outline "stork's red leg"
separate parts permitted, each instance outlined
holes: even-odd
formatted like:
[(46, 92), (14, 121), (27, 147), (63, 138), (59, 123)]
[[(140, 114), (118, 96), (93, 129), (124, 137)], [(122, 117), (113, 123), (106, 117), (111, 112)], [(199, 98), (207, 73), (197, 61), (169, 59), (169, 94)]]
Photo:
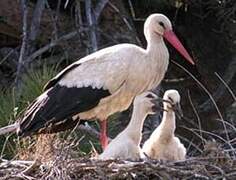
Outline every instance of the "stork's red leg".
[(100, 130), (101, 128), (100, 135), (100, 140), (103, 151), (107, 146), (108, 144), (108, 138), (106, 133), (107, 129), (106, 131), (107, 127), (107, 120), (104, 120), (100, 121)]

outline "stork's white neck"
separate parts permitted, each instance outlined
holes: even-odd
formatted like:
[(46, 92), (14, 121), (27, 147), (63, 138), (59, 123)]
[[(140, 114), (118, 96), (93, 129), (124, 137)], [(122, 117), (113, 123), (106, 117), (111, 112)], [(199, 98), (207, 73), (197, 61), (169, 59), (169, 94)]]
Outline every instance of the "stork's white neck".
[(142, 130), (145, 118), (146, 118), (147, 115), (148, 114), (143, 111), (143, 108), (134, 107), (131, 119), (128, 125), (124, 131), (128, 134), (137, 145), (139, 145), (141, 141)]
[(167, 48), (164, 42), (163, 37), (153, 32), (148, 32), (144, 34), (147, 40), (147, 47), (145, 51), (146, 51), (147, 55), (147, 60), (152, 63), (149, 63), (149, 69), (148, 71), (153, 74), (152, 82), (149, 82), (149, 86), (148, 89), (152, 89), (159, 85), (161, 80), (164, 78), (165, 73), (167, 70), (169, 62), (169, 53)]
[(168, 140), (168, 139), (173, 137), (174, 135), (175, 130), (176, 126), (175, 117), (175, 113), (172, 109), (168, 108), (166, 103), (164, 103), (164, 109), (167, 109), (167, 113), (166, 111), (163, 112), (163, 116), (161, 124), (159, 125), (160, 127), (160, 137), (166, 140)]
[(151, 53), (155, 51), (161, 47), (159, 46), (165, 46), (165, 44), (162, 36), (157, 34), (158, 33), (151, 32), (147, 32), (145, 35), (147, 42), (147, 46), (146, 51), (149, 53)]

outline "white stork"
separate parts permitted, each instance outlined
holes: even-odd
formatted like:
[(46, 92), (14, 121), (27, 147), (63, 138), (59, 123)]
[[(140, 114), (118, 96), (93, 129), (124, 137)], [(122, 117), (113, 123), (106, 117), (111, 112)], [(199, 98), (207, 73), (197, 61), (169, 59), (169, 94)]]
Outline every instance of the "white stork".
[(142, 156), (142, 152), (140, 147), (140, 143), (141, 141), (143, 124), (145, 119), (148, 114), (154, 114), (155, 112), (158, 108), (156, 103), (154, 103), (158, 101), (156, 100), (157, 96), (156, 95), (150, 92), (145, 92), (135, 97), (133, 104), (133, 110), (131, 119), (127, 127), (112, 140), (105, 149), (103, 153), (98, 156), (98, 159), (104, 160), (111, 159), (126, 159), (137, 160), (141, 158)]
[(129, 107), (135, 96), (145, 91), (155, 88), (163, 78), (167, 69), (169, 62), (169, 54), (163, 39), (163, 37), (173, 45), (190, 63), (194, 64), (194, 62), (173, 32), (171, 23), (167, 17), (161, 14), (152, 14), (147, 19), (144, 26), (144, 33), (147, 40), (147, 48), (143, 49), (133, 44), (121, 44), (113, 46), (100, 50), (81, 59), (72, 64), (60, 72), (59, 74), (49, 81), (45, 87), (45, 92), (36, 99), (27, 109), (21, 118), (17, 122), (17, 135), (26, 136), (35, 133), (49, 132), (51, 133), (68, 129), (74, 127), (78, 122), (78, 120), (89, 120), (98, 119), (102, 122), (101, 141), (103, 149), (107, 145), (106, 126), (106, 120), (111, 114), (125, 110)]
[(175, 121), (175, 113), (182, 116), (182, 111), (180, 105), (180, 96), (177, 90), (169, 90), (165, 92), (163, 99), (163, 107), (164, 105), (163, 117), (161, 123), (154, 131), (151, 135), (149, 139), (145, 142), (142, 148), (142, 151), (149, 157), (154, 159), (171, 160), (184, 160), (186, 155), (186, 149), (182, 143), (180, 141), (178, 137), (175, 137), (174, 133), (176, 128)]

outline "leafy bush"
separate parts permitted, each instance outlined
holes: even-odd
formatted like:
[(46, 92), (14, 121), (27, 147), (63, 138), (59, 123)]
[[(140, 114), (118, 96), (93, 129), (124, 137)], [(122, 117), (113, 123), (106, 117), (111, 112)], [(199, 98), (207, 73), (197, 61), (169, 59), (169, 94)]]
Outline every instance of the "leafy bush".
[[(58, 72), (56, 66), (52, 67), (48, 67), (45, 63), (42, 68), (35, 71), (29, 71), (29, 73), (23, 76), (22, 87), (22, 92), (19, 97), (18, 102), (15, 95), (15, 91), (14, 88), (13, 88), (9, 90), (4, 90), (0, 91), (0, 127), (8, 125), (6, 124), (11, 124), (16, 120), (20, 113), (21, 112), (25, 109), (30, 102), (43, 92), (43, 87), (48, 80), (55, 76)], [(8, 138), (8, 135), (6, 138), (2, 137), (0, 137), (0, 152), (5, 150), (4, 154), (14, 154), (12, 146), (15, 146), (15, 141), (14, 143), (13, 138)], [(6, 148), (4, 144), (7, 138), (11, 143), (7, 143)]]

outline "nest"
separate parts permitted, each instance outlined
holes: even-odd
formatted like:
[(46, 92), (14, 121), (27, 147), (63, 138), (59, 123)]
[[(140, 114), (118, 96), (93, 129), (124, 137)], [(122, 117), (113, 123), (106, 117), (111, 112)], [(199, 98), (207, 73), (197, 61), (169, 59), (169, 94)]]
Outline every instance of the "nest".
[(63, 179), (67, 180), (74, 179), (236, 179), (236, 160), (232, 157), (227, 156), (215, 157), (203, 157), (189, 158), (183, 161), (173, 162), (166, 162), (154, 160), (131, 161), (125, 160), (114, 160), (100, 161), (91, 159), (87, 157), (79, 158), (67, 158), (63, 156), (59, 156), (53, 161), (45, 163), (41, 163), (38, 161), (13, 161), (1, 160), (0, 167), (0, 177), (5, 180), (12, 179)]
[[(47, 136), (43, 138), (40, 138), (44, 143), (37, 143), (44, 149), (40, 149), (34, 153), (29, 153), (30, 157), (32, 157), (27, 159), (32, 159), (33, 155), (36, 160), (8, 160), (0, 159), (0, 180), (24, 179), (31, 180), (36, 179), (51, 180), (58, 179), (63, 180), (86, 179), (236, 179), (236, 152), (234, 147), (226, 147), (215, 141), (206, 141), (201, 153), (196, 157), (189, 157), (185, 160), (179, 161), (160, 161), (147, 158), (144, 160), (137, 161), (123, 160), (111, 160), (103, 161), (95, 159), (96, 154), (94, 149), (92, 154), (88, 155), (81, 154), (78, 150), (80, 139), (71, 141), (67, 139), (56, 142), (53, 135), (52, 137)], [(54, 143), (52, 147), (51, 140), (47, 147), (45, 143), (47, 138), (52, 138)]]

